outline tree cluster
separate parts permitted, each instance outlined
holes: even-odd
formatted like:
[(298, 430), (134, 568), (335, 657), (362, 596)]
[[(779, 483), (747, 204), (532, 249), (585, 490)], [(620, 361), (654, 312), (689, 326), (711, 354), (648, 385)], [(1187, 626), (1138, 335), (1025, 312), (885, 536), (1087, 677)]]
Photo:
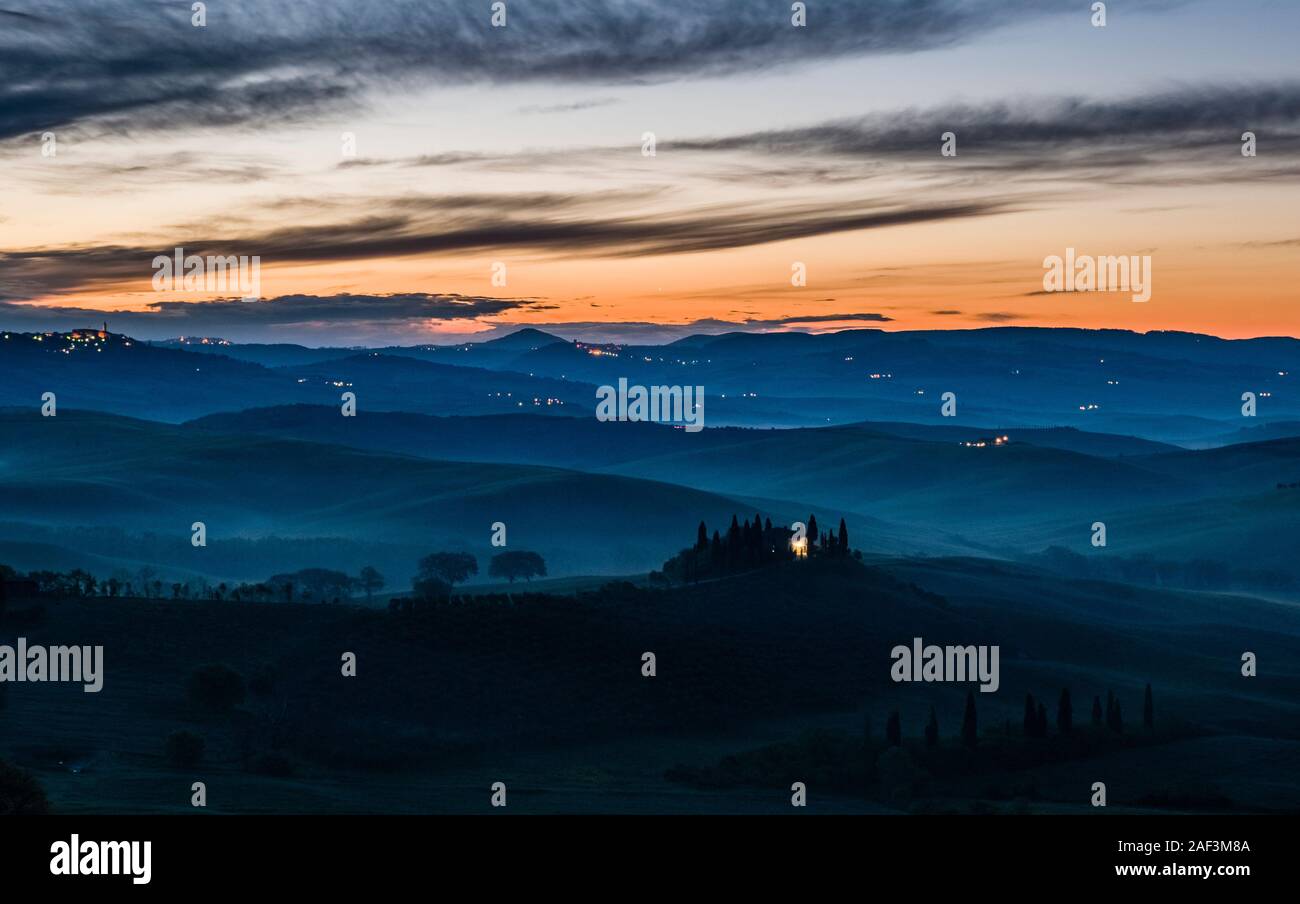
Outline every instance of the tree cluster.
[[(417, 565), (417, 573), (412, 579), (412, 596), (424, 600), (447, 600), (455, 585), (479, 574), (478, 562), (474, 554), (458, 552), (435, 552), (421, 558)], [(538, 553), (525, 550), (512, 550), (493, 555), (489, 563), (489, 577), (507, 580), (511, 585), (518, 579), (530, 580), (534, 577), (545, 577), (547, 573), (545, 561)]]
[[(694, 545), (665, 562), (661, 575), (664, 580), (675, 583), (687, 583), (745, 572), (774, 563), (793, 560), (799, 556), (792, 542), (797, 534), (788, 526), (773, 526), (770, 518), (764, 519), (757, 513), (752, 520), (741, 520), (735, 514), (724, 536), (716, 529), (710, 534), (705, 522), (699, 522)], [(844, 519), (840, 519), (838, 532), (819, 530), (816, 517), (811, 515), (806, 525), (806, 553), (809, 558), (838, 558), (861, 555), (850, 550), (847, 526)]]

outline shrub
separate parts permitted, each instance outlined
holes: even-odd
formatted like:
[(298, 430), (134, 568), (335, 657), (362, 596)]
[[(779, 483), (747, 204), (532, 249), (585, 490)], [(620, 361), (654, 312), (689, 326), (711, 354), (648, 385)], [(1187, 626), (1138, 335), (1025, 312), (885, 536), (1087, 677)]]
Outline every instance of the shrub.
[(240, 675), (225, 665), (213, 664), (199, 667), (192, 674), (189, 680), (187, 690), (190, 701), (200, 708), (216, 712), (228, 712), (236, 706), (244, 702), (245, 696), (244, 681)]
[(31, 774), (0, 759), (0, 816), (9, 815), (43, 815), (49, 813), (49, 805), (43, 790), (38, 782)]

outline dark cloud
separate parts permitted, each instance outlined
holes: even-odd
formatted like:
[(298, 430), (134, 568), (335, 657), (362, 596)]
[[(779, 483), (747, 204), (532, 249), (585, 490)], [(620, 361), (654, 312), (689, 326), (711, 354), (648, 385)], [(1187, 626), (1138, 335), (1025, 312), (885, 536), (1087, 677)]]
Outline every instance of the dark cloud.
[[(1076, 98), (1053, 98), (894, 111), (800, 127), (711, 137), (658, 141), (659, 154), (694, 157), (695, 175), (715, 181), (771, 188), (829, 186), (897, 176), (901, 168), (943, 185), (943, 190), (988, 184), (988, 176), (1028, 184), (1058, 181), (1173, 186), (1206, 182), (1287, 181), (1300, 177), (1300, 81), (1229, 86), (1213, 85), (1105, 101)], [(627, 158), (627, 147), (538, 148), (516, 153), (449, 152), (401, 158), (346, 161), (339, 166), (438, 167), (469, 165), (505, 171), (584, 169), (612, 166)], [(1253, 159), (1240, 156), (1241, 134), (1254, 131), (1261, 154)], [(956, 135), (957, 157), (939, 155), (942, 134)]]
[(417, 293), (386, 295), (339, 294), (330, 296), (288, 295), (252, 302), (235, 299), (224, 299), (198, 302), (180, 301), (161, 301), (150, 305), (150, 315), (188, 322), (263, 324), (285, 324), (445, 320), (470, 320), (524, 310), (547, 310), (554, 306), (534, 300)]
[(178, 245), (188, 254), (259, 257), (262, 267), (291, 263), (374, 259), (475, 250), (520, 250), (566, 255), (628, 257), (705, 252), (846, 232), (988, 216), (1013, 210), (1000, 202), (903, 206), (850, 201), (815, 204), (712, 207), (660, 215), (604, 215), (586, 209), (590, 202), (609, 203), (608, 193), (598, 196), (524, 195), (394, 198), (383, 213), (336, 223), (294, 225), (228, 241), (193, 235), (176, 235), (175, 244), (156, 246), (80, 246), (0, 252), (0, 290), (21, 297), (33, 297), (97, 286), (119, 285), (151, 278), (155, 255), (171, 256)]
[(1240, 247), (1255, 248), (1264, 248), (1287, 247), (1300, 246), (1300, 237), (1273, 241), (1249, 241), (1240, 243)]
[[(110, 316), (154, 320), (165, 319), (177, 322), (198, 320), (251, 322), (282, 324), (306, 323), (322, 320), (458, 320), (494, 316), (510, 311), (551, 309), (552, 305), (533, 299), (511, 299), (453, 294), (408, 293), (376, 295), (342, 293), (328, 296), (296, 294), (249, 302), (234, 298), (197, 301), (162, 300), (148, 304), (145, 311), (112, 311)], [(97, 309), (7, 302), (0, 305), (0, 313), (8, 322), (23, 320), (34, 322), (53, 317), (83, 320), (105, 314)]]
[[(1102, 179), (1122, 178), (1134, 168), (1185, 163), (1216, 166), (1217, 179), (1289, 177), (1298, 169), (1296, 159), (1276, 160), (1276, 155), (1300, 152), (1300, 82), (1221, 87), (1207, 86), (1112, 101), (1069, 98), (900, 111), (804, 127), (702, 139), (659, 142), (660, 152), (748, 152), (787, 158), (840, 159), (848, 163), (895, 158), (905, 161), (928, 161), (933, 168), (956, 177), (976, 176), (985, 171), (1015, 174), (1024, 179), (1093, 176)], [(1239, 153), (1242, 132), (1255, 131), (1261, 148), (1269, 149), (1261, 158), (1243, 158)], [(957, 157), (942, 158), (939, 153), (943, 133), (956, 135)], [(1174, 170), (1161, 176), (1166, 183), (1192, 178), (1191, 174)]]
[(408, 293), (389, 295), (291, 295), (246, 302), (236, 298), (196, 302), (167, 300), (151, 303), (146, 310), (102, 310), (71, 306), (45, 306), (0, 301), (0, 326), (12, 330), (41, 331), (91, 327), (108, 320), (112, 329), (148, 340), (182, 335), (215, 335), (246, 341), (264, 340), (279, 328), (291, 328), (292, 335), (320, 334), (334, 338), (391, 337), (409, 334), (410, 328), (436, 322), (477, 321), (506, 314), (551, 310), (553, 305), (531, 299), (508, 299), (447, 294)]
[(864, 322), (892, 322), (894, 318), (878, 313), (856, 312), (801, 316), (789, 316), (773, 319), (749, 319), (742, 322), (746, 326), (753, 327), (770, 328), (803, 324), (812, 324), (859, 321)]
[(607, 98), (594, 98), (575, 102), (547, 105), (529, 105), (518, 108), (521, 114), (549, 114), (574, 112), (614, 105), (619, 101), (615, 98)]
[[(911, 52), (949, 45), (1028, 16), (1066, 12), (1058, 0), (880, 0), (810, 4), (808, 28), (791, 28), (789, 4), (726, 0), (690, 4), (674, 0), (534, 0), (509, 4), (508, 28), (490, 27), (490, 4), (448, 0), (400, 0), (365, 5), (348, 0), (297, 0), (293, 3), (221, 0), (208, 3), (206, 28), (192, 27), (190, 3), (142, 4), (135, 0), (19, 0), (0, 34), (0, 139), (93, 119), (112, 129), (231, 124), (308, 116), (398, 84), (480, 81), (648, 82), (688, 75), (720, 74), (851, 55)], [(1148, 0), (1141, 5), (1157, 9), (1170, 3)]]
[(280, 169), (261, 160), (234, 155), (210, 156), (188, 151), (150, 154), (137, 153), (127, 162), (109, 162), (92, 159), (64, 159), (59, 166), (33, 168), (24, 178), (39, 182), (43, 193), (54, 194), (85, 194), (87, 185), (93, 185), (96, 194), (152, 188), (168, 182), (242, 184), (270, 179), (280, 173)]

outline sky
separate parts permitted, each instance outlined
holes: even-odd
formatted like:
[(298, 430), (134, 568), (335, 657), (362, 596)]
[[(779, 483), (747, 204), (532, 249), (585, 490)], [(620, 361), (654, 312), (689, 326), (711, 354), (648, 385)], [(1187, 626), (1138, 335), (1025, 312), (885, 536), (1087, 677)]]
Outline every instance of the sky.
[[(1198, 331), (1228, 337), (1299, 335), (1300, 219), (1300, 5), (1289, 0), (1116, 0), (1098, 28), (1090, 0), (809, 0), (802, 28), (785, 0), (506, 0), (504, 27), (494, 27), (491, 2), (209, 1), (200, 27), (189, 3), (107, 0), (95, 3), (0, 1), (0, 329), (37, 330), (99, 325), (147, 339), (190, 336), (327, 345), (415, 344), (491, 337), (527, 324), (594, 341), (656, 341), (725, 330), (933, 329), (1015, 325)], [(1135, 303), (1130, 292), (1043, 292), (1044, 259), (1075, 253), (1150, 258), (1151, 298)], [(257, 286), (189, 287), (155, 281), (156, 257), (185, 254), (258, 257)], [(1255, 156), (1242, 155), (1244, 132), (1255, 133)], [(940, 153), (946, 132), (955, 135), (955, 157)]]

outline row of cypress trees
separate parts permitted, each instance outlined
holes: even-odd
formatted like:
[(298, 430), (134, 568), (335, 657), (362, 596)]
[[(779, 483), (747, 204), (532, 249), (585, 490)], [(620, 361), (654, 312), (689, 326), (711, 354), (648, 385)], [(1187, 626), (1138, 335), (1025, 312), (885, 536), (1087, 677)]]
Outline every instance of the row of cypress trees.
[[(1091, 717), (1094, 728), (1106, 727), (1117, 733), (1123, 733), (1122, 706), (1113, 691), (1108, 691), (1104, 714), (1100, 696), (1094, 697)], [(1040, 701), (1036, 701), (1032, 694), (1026, 694), (1023, 723), (1023, 735), (1028, 738), (1046, 738), (1048, 730), (1046, 706)], [(978, 739), (978, 726), (974, 692), (968, 692), (960, 734), (961, 742), (968, 747), (976, 746)], [(1057, 728), (1062, 735), (1070, 735), (1073, 730), (1073, 707), (1070, 692), (1068, 688), (1062, 690), (1057, 707)], [(900, 746), (902, 742), (901, 717), (897, 709), (890, 713), (886, 723), (886, 742), (892, 746)], [(932, 705), (924, 732), (926, 746), (935, 747), (939, 741), (939, 729), (936, 712)], [(1143, 725), (1148, 732), (1154, 728), (1154, 711), (1151, 685), (1147, 683), (1144, 694)]]

